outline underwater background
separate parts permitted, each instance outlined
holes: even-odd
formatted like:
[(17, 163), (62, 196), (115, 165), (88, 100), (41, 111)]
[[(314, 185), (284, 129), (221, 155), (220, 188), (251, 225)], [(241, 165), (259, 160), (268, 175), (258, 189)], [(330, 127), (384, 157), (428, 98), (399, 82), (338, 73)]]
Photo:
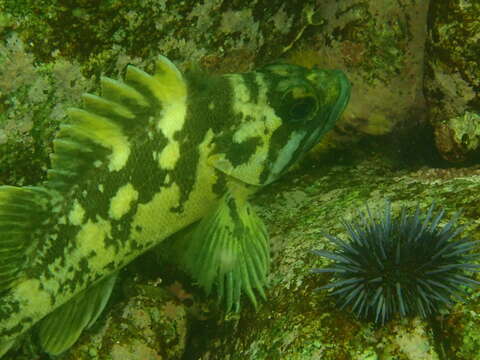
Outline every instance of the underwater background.
[[(364, 320), (347, 309), (340, 310), (329, 291), (314, 291), (332, 280), (332, 274), (312, 274), (311, 269), (331, 266), (331, 260), (313, 255), (312, 249), (336, 249), (325, 233), (348, 239), (344, 221), (355, 221), (367, 204), (372, 211), (382, 211), (388, 198), (395, 217), (404, 207), (413, 214), (417, 206), (425, 215), (433, 202), (445, 211), (440, 227), (462, 209), (457, 222), (462, 228), (459, 238), (480, 241), (480, 3), (473, 0), (388, 0), (246, 1), (224, 0), (184, 1), (152, 0), (40, 0), (0, 0), (0, 185), (34, 185), (44, 180), (54, 137), (69, 107), (81, 104), (80, 94), (97, 91), (101, 74), (119, 79), (129, 63), (149, 71), (157, 54), (165, 55), (183, 70), (200, 68), (211, 74), (246, 72), (276, 61), (344, 71), (352, 84), (351, 100), (334, 130), (290, 173), (255, 196), (253, 201), (270, 234), (272, 261), (266, 299), (256, 311), (245, 299), (240, 314), (226, 314), (183, 273), (153, 250), (122, 270), (112, 298), (100, 320), (59, 360), (258, 359), (413, 359), (480, 359), (480, 289), (468, 289), (465, 301), (457, 301), (428, 318), (395, 316), (385, 324)], [(13, 360), (49, 359), (46, 355), (39, 355), (34, 336), (26, 336), (24, 344), (15, 351)]]

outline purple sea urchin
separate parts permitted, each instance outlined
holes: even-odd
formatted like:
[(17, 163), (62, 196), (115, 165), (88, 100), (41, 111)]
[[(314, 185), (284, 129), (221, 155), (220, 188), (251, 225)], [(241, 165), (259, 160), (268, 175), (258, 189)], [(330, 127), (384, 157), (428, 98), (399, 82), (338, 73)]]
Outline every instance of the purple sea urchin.
[(345, 241), (337, 237), (326, 235), (328, 239), (337, 245), (337, 251), (312, 250), (314, 254), (334, 260), (333, 265), (325, 268), (313, 269), (313, 273), (334, 273), (334, 281), (317, 289), (333, 289), (331, 295), (336, 296), (342, 309), (348, 305), (357, 316), (371, 319), (383, 324), (397, 312), (403, 317), (410, 315), (419, 315), (425, 318), (434, 313), (442, 306), (453, 304), (453, 299), (462, 301), (468, 287), (473, 287), (480, 283), (466, 276), (465, 271), (472, 272), (478, 271), (480, 265), (470, 263), (480, 254), (469, 254), (477, 242), (465, 238), (455, 239), (464, 228), (454, 226), (458, 218), (458, 213), (443, 227), (438, 226), (444, 215), (444, 209), (435, 214), (435, 205), (431, 205), (426, 215), (422, 216), (418, 207), (413, 215), (407, 213), (407, 208), (403, 207), (399, 216), (392, 217), (390, 202), (386, 203), (383, 216), (380, 212), (372, 214), (368, 207), (361, 215), (360, 220), (344, 223), (350, 241)]

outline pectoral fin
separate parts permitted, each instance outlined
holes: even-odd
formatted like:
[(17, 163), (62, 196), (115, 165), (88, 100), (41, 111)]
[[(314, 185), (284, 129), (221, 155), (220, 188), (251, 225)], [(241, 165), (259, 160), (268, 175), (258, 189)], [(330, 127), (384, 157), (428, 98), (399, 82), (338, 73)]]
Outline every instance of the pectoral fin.
[(90, 327), (97, 319), (103, 311), (110, 296), (118, 273), (115, 273), (102, 280), (75, 297), (68, 302), (57, 309), (42, 320), (38, 326), (38, 335), (40, 344), (44, 351), (52, 355), (57, 355), (62, 353), (75, 343), (84, 329)]
[(269, 253), (268, 236), (264, 224), (255, 213), (251, 205), (244, 199), (234, 197), (231, 193), (227, 193), (221, 200), (217, 209), (198, 223), (189, 236), (183, 256), (183, 262), (187, 269), (208, 294), (216, 284), (219, 301), (225, 299), (227, 312), (233, 309), (239, 311), (241, 293), (245, 292), (255, 307), (257, 306), (255, 290), (265, 299), (264, 288), (269, 265)]

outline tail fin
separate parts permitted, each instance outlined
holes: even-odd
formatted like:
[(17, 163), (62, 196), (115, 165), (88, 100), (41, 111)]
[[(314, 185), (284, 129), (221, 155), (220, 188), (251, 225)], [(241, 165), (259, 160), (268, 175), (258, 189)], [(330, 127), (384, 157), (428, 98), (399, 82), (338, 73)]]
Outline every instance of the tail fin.
[(30, 263), (30, 255), (33, 244), (33, 234), (38, 230), (45, 218), (47, 213), (47, 209), (50, 199), (49, 192), (43, 188), (39, 187), (24, 187), (2, 186), (0, 189), (0, 294), (9, 289), (21, 278), (24, 270)]
[[(36, 247), (34, 239), (36, 233), (42, 226), (48, 214), (47, 210), (49, 206), (51, 197), (49, 192), (43, 188), (39, 187), (28, 187), (0, 186), (0, 297), (4, 296), (11, 288), (21, 281), (25, 270), (30, 265), (33, 251)], [(10, 339), (8, 340), (0, 339), (0, 358), (15, 343)], [(0, 321), (3, 321), (4, 312), (0, 311)]]
[(14, 341), (10, 341), (6, 342), (0, 342), (0, 358), (11, 348), (14, 343)]

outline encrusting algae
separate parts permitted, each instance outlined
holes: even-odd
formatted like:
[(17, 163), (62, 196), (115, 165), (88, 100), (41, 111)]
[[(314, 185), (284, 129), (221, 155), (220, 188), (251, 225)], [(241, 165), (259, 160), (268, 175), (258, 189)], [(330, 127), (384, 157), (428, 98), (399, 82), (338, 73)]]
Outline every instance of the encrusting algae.
[(249, 204), (248, 197), (262, 187), (278, 179), (303, 154), (317, 144), (324, 133), (331, 129), (349, 101), (350, 84), (341, 71), (309, 70), (299, 66), (282, 64), (270, 65), (251, 73), (210, 76), (202, 74), (182, 74), (167, 58), (159, 57), (153, 76), (133, 66), (128, 66), (124, 82), (102, 77), (102, 96), (84, 94), (84, 107), (69, 109), (69, 122), (62, 125), (55, 139), (51, 168), (43, 185), (34, 187), (0, 186), (0, 356), (4, 355), (21, 335), (36, 325), (39, 342), (44, 351), (53, 355), (62, 353), (75, 343), (82, 331), (92, 325), (101, 314), (111, 293), (119, 269), (169, 236), (198, 221), (196, 227), (180, 241), (182, 249), (181, 262), (207, 293), (215, 286), (218, 296), (225, 301), (227, 310), (239, 311), (241, 294), (245, 293), (255, 306), (257, 292), (263, 297), (269, 263), (268, 237), (264, 226)]

